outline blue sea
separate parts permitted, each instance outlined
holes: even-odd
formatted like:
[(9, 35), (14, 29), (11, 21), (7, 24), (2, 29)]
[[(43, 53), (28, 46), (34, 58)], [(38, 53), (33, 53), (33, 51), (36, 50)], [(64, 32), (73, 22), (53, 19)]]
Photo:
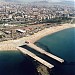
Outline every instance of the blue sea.
[(0, 75), (37, 75), (37, 73), (35, 65), (33, 61), (34, 60), (25, 55), (21, 54), (21, 52), (17, 51), (0, 51)]
[[(75, 28), (69, 28), (71, 29), (66, 29), (52, 34), (44, 37), (36, 42), (35, 44), (40, 47), (49, 52), (65, 60), (65, 62), (64, 63), (60, 63), (57, 61), (42, 54), (42, 55), (38, 52), (34, 50), (33, 49), (26, 46), (21, 46), (24, 47), (36, 54), (38, 56), (47, 61), (55, 66), (53, 69), (49, 70), (50, 71), (50, 75), (75, 75), (75, 45), (74, 47), (75, 43)], [(38, 75), (36, 68), (36, 65), (33, 59), (26, 55), (23, 55), (21, 52), (17, 51), (0, 51), (0, 75)]]
[(55, 60), (48, 61), (52, 63), (50, 64), (52, 64), (56, 67), (54, 67), (51, 74), (54, 75), (75, 75), (75, 28), (69, 28), (71, 29), (66, 29), (55, 33), (47, 36), (37, 41), (35, 44), (40, 47), (53, 54), (65, 60), (66, 61), (62, 64), (61, 64), (57, 62), (52, 62)]

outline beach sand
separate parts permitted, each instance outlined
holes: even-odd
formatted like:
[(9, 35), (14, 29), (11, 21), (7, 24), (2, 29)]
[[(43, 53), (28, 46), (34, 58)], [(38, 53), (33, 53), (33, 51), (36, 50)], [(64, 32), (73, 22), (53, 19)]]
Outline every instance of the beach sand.
[(69, 28), (75, 27), (75, 24), (64, 24), (60, 26), (49, 27), (51, 28), (46, 28), (43, 30), (38, 32), (33, 35), (27, 36), (29, 37), (24, 37), (16, 40), (12, 40), (0, 42), (0, 51), (6, 51), (13, 50), (17, 50), (16, 46), (17, 47), (25, 44), (25, 41), (29, 41), (29, 42), (33, 43), (42, 38), (43, 38), (43, 37), (56, 32)]

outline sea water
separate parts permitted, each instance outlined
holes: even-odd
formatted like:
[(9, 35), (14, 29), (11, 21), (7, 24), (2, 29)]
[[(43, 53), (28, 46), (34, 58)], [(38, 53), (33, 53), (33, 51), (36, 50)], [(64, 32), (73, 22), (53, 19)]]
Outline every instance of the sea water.
[(45, 37), (37, 41), (35, 44), (40, 47), (53, 54), (65, 60), (65, 62), (60, 64), (58, 63), (60, 62), (55, 63), (57, 62), (52, 62), (53, 61), (55, 60), (51, 60), (51, 65), (52, 64), (55, 66), (52, 70), (51, 75), (75, 75), (75, 28), (69, 28), (71, 29), (66, 29), (52, 34)]
[(22, 54), (20, 53), (22, 52), (16, 51), (0, 51), (0, 75), (37, 75), (37, 72), (35, 67), (32, 61), (29, 57)]
[[(35, 43), (36, 45), (51, 53), (65, 60), (65, 62), (64, 63), (60, 63), (57, 61), (56, 61), (53, 59), (41, 54), (42, 53), (39, 53), (30, 48), (27, 47), (27, 49), (34, 53), (38, 56), (45, 60), (54, 65), (54, 67), (51, 71), (50, 69), (50, 75), (75, 75), (75, 45), (74, 47), (75, 43), (75, 28), (69, 28), (71, 29), (66, 29), (55, 33), (47, 36), (39, 40)], [(29, 57), (30, 56), (25, 55), (24, 56), (21, 52), (17, 51), (0, 51), (0, 75), (37, 75), (36, 66), (34, 64), (36, 63), (32, 61), (34, 60)], [(23, 47), (25, 47), (24, 45)]]

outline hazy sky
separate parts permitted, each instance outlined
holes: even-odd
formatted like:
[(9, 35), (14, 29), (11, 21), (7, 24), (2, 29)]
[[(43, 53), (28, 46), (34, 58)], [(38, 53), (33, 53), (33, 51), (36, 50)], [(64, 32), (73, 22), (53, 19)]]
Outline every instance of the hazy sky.
[(0, 0), (1, 1), (18, 1), (25, 2), (29, 2), (40, 1), (48, 1), (51, 2), (49, 1), (55, 2), (66, 1), (74, 1), (75, 3), (75, 0)]
[[(75, 1), (75, 0), (45, 0), (50, 2), (51, 1), (55, 2), (64, 1)], [(44, 0), (18, 0), (21, 1), (28, 2), (39, 1), (46, 1)]]

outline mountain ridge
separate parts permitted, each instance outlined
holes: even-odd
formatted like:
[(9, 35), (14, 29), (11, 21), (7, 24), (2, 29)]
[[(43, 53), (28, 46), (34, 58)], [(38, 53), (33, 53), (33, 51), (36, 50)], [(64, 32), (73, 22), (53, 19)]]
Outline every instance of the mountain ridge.
[[(63, 5), (61, 4), (65, 5), (63, 4), (68, 5), (72, 5), (73, 6), (75, 2), (75, 1), (66, 1), (68, 0), (57, 2), (51, 1), (51, 2), (44, 0), (40, 0), (42, 1), (39, 1), (27, 2), (34, 5), (35, 3), (35, 5), (38, 4), (36, 5), (41, 4), (39, 5), (44, 4), (42, 5), (47, 4), (45, 5), (49, 4), (47, 5), (52, 4), (58, 4)], [(9, 2), (22, 3), (27, 3), (23, 0), (24, 1), (20, 0), (0, 0), (1, 1), (5, 2)]]

